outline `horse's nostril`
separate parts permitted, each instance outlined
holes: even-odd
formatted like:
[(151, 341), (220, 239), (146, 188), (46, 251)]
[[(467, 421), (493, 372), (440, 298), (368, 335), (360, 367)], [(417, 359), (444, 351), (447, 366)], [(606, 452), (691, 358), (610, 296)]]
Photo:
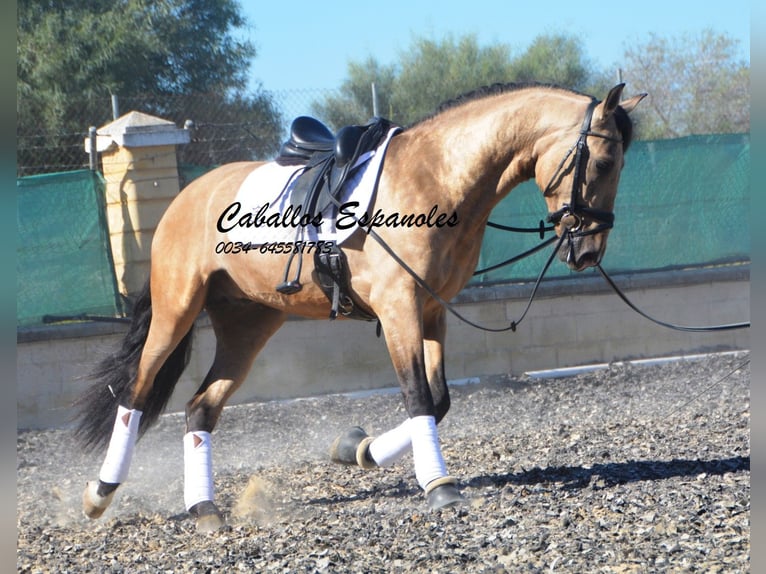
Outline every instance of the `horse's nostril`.
[(589, 251), (582, 254), (580, 256), (577, 260), (576, 265), (577, 270), (582, 270), (587, 268), (595, 266), (600, 262), (600, 257), (598, 253)]

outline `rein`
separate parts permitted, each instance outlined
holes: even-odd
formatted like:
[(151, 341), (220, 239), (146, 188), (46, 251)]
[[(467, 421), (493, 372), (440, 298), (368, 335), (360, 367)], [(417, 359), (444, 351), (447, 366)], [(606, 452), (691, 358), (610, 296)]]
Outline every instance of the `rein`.
[[(523, 320), (532, 304), (538, 288), (544, 276), (554, 259), (566, 236), (562, 235), (558, 240), (556, 247), (552, 252), (538, 276), (526, 306), (523, 312), (518, 320), (512, 321), (507, 327), (494, 328), (483, 326), (468, 319), (458, 312), (454, 305), (444, 299), (432, 288), (410, 267), (406, 264), (377, 233), (374, 229), (370, 229), (369, 233), (381, 246), (416, 282), (422, 288), (449, 312), (463, 322), (482, 331), (491, 332), (502, 332), (511, 331), (515, 332), (518, 325)], [(555, 237), (531, 250), (536, 251), (549, 244), (556, 239)], [(513, 259), (517, 260), (532, 253), (527, 252)], [(492, 268), (509, 264), (507, 261)]]
[[(595, 234), (613, 228), (614, 216), (613, 212), (581, 205), (578, 199), (583, 182), (583, 169), (587, 161), (587, 136), (595, 136), (622, 144), (623, 139), (590, 130), (593, 111), (600, 101), (593, 99), (587, 108), (577, 141), (566, 153), (544, 190), (544, 194), (549, 193), (560, 176), (569, 157), (574, 153), (574, 174), (570, 202), (563, 205), (561, 209), (548, 215), (547, 221), (554, 225), (546, 227), (541, 219), (537, 228), (520, 228), (487, 222), (487, 226), (505, 231), (521, 233), (539, 233), (541, 241), (546, 231), (554, 230), (556, 225), (565, 217), (574, 217), (575, 225), (570, 227), (557, 238), (555, 236), (543, 241), (536, 246), (514, 257), (486, 268), (475, 271), (474, 276), (512, 264), (546, 247), (555, 241), (556, 245), (537, 277), (526, 305), (519, 318), (510, 322), (509, 326), (496, 328), (483, 326), (468, 319), (458, 312), (453, 304), (443, 298), (403, 260), (396, 253), (374, 229), (369, 228), (368, 233), (415, 281), (424, 290), (446, 310), (461, 321), (477, 329), (488, 332), (515, 332), (517, 327), (525, 317), (531, 306), (540, 284), (565, 240), (570, 241), (574, 238)], [(607, 283), (622, 300), (634, 311), (658, 325), (676, 330), (690, 332), (710, 332), (725, 331), (750, 327), (750, 322), (746, 322), (712, 326), (681, 326), (656, 319), (641, 310), (627, 298), (598, 262), (596, 267)], [(586, 217), (598, 223), (593, 229), (583, 230), (583, 221)]]
[[(575, 218), (575, 225), (564, 232), (536, 281), (526, 307), (518, 320), (511, 323), (509, 327), (500, 329), (493, 329), (482, 327), (463, 318), (452, 307), (438, 299), (450, 312), (468, 324), (486, 331), (514, 331), (529, 309), (542, 279), (563, 242), (564, 238), (570, 239), (598, 233), (612, 228), (614, 223), (614, 213), (577, 204), (580, 190), (583, 182), (583, 167), (586, 162), (587, 144), (586, 139), (588, 135), (622, 143), (621, 139), (597, 132), (591, 131), (592, 114), (599, 100), (593, 99), (587, 108), (578, 139), (574, 145), (570, 147), (543, 191), (545, 195), (554, 187), (554, 183), (560, 176), (569, 157), (575, 152), (573, 181), (570, 201), (557, 211), (548, 215), (547, 221), (555, 226), (546, 228), (541, 220), (538, 228), (516, 228), (487, 222), (489, 227), (514, 232), (539, 232), (542, 241), (545, 231), (551, 230), (565, 217), (570, 216)], [(750, 321), (746, 322), (709, 326), (686, 326), (669, 323), (652, 317), (633, 304), (602, 267), (599, 261), (596, 266), (600, 274), (618, 297), (637, 313), (658, 325), (675, 330), (687, 332), (720, 332), (750, 327)], [(553, 243), (554, 237), (517, 256), (483, 269), (476, 271), (474, 275), (494, 270), (518, 261)], [(599, 223), (595, 228), (582, 231), (583, 215)]]
[[(537, 292), (538, 288), (567, 235), (562, 234), (551, 254), (546, 261), (534, 284), (533, 288), (523, 312), (517, 320), (513, 320), (508, 326), (497, 328), (487, 327), (474, 322), (461, 315), (452, 304), (441, 297), (410, 267), (401, 259), (375, 231), (371, 229), (369, 233), (400, 266), (412, 276), (416, 283), (445, 308), (450, 313), (463, 322), (477, 329), (488, 332), (503, 332), (510, 331), (515, 332), (517, 327), (525, 317), (531, 306)], [(688, 326), (674, 324), (656, 319), (637, 307), (616, 284), (599, 263), (595, 266), (607, 283), (622, 300), (633, 310), (640, 315), (658, 325), (678, 331), (689, 332), (718, 332), (741, 329), (750, 327), (750, 322), (744, 322), (710, 326)], [(553, 237), (530, 250), (510, 259), (474, 273), (474, 275), (509, 265), (551, 244), (557, 238)]]
[(652, 317), (638, 308), (635, 304), (632, 303), (606, 272), (599, 263), (596, 266), (599, 272), (608, 284), (621, 299), (633, 310), (642, 316), (658, 325), (675, 330), (689, 332), (714, 332), (734, 330), (750, 327), (750, 321), (744, 322), (711, 326), (683, 326), (665, 322)]

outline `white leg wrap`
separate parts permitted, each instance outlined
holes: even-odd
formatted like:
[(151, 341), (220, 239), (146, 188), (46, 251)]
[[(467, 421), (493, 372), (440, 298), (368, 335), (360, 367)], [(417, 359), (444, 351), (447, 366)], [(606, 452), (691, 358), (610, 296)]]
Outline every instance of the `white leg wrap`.
[(106, 456), (99, 473), (99, 478), (102, 482), (111, 483), (122, 483), (127, 477), (138, 433), (139, 424), (142, 412), (138, 410), (118, 406), (117, 414)]
[(186, 433), (183, 438), (184, 450), (184, 500), (187, 511), (197, 503), (208, 500), (212, 502), (214, 493), (212, 471), (212, 449), (210, 433), (205, 431), (194, 431)]
[(435, 418), (431, 416), (418, 416), (410, 419), (409, 424), (414, 460), (416, 477), (420, 486), (425, 490), (428, 484), (433, 481), (447, 476), (446, 465), (441, 452)]
[(412, 446), (409, 423), (409, 419), (397, 427), (375, 438), (369, 446), (369, 451), (370, 455), (377, 465), (381, 467), (390, 466), (401, 458), (410, 450)]

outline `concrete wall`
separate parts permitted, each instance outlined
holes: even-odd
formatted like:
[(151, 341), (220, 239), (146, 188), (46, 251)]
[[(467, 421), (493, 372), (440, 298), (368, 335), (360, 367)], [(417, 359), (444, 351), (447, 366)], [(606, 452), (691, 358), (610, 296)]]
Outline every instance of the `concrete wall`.
[[(446, 368), (449, 380), (507, 374), (521, 375), (525, 371), (640, 358), (749, 348), (749, 329), (714, 333), (685, 333), (657, 326), (628, 308), (596, 275), (543, 283), (528, 314), (515, 333), (485, 333), (449, 317)], [(375, 337), (375, 323), (351, 321), (310, 321), (297, 319), (289, 321), (268, 343), (247, 379), (230, 402), (235, 403), (389, 387), (397, 384), (383, 340)], [(23, 330), (17, 336), (17, 404), (19, 429), (64, 426), (71, 413), (70, 404), (87, 383), (84, 378), (97, 359), (118, 344), (125, 329), (124, 325), (97, 323)], [(689, 325), (709, 325), (749, 320), (749, 265), (713, 269), (625, 275), (614, 278), (638, 307), (661, 320)], [(503, 327), (522, 313), (532, 286), (527, 284), (467, 288), (457, 299), (459, 312), (471, 320), (488, 326)], [(212, 363), (215, 340), (207, 319), (198, 320), (193, 357), (175, 392), (168, 410), (181, 411)]]

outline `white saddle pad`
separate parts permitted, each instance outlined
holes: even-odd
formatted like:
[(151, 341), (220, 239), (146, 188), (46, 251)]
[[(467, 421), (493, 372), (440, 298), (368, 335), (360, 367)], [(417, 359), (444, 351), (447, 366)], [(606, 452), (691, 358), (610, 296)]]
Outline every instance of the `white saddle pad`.
[[(310, 221), (302, 206), (293, 206), (290, 200), (297, 178), (305, 168), (301, 166), (281, 166), (274, 162), (269, 162), (257, 168), (247, 176), (237, 193), (235, 200), (219, 217), (219, 230), (224, 231), (229, 241), (257, 246), (272, 243), (334, 241), (341, 245), (358, 227), (350, 224), (353, 219), (347, 215), (339, 214), (337, 205), (329, 205), (322, 211), (321, 216)], [(368, 209), (374, 195), (383, 158), (390, 140), (401, 129), (396, 127), (391, 129), (379, 147), (359, 158), (342, 188), (338, 198), (341, 205), (356, 201), (358, 205), (347, 207), (346, 213), (353, 212), (358, 218)], [(336, 227), (340, 217), (341, 228)]]

